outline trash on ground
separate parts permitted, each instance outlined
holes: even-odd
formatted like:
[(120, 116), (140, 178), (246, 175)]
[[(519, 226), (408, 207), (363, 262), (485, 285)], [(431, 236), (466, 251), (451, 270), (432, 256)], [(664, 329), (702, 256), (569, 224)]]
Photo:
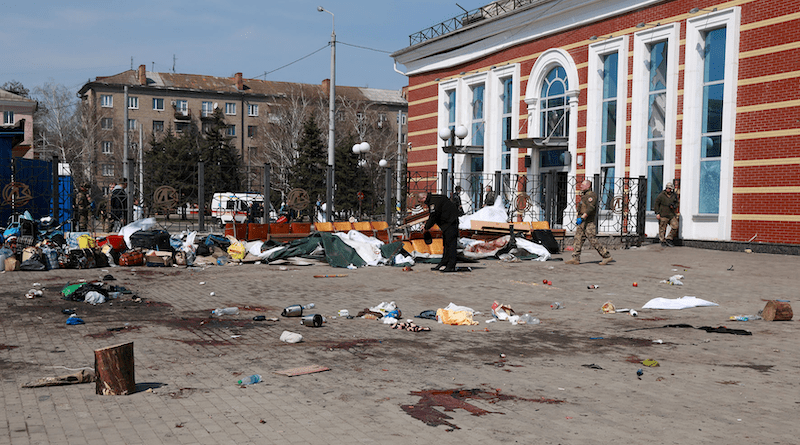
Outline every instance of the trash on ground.
[(67, 326), (68, 325), (80, 325), (85, 324), (85, 322), (75, 314), (72, 314), (66, 321)]
[(656, 360), (652, 359), (647, 359), (643, 361), (642, 360), (642, 364), (645, 366), (652, 367), (659, 367), (660, 365)]
[(603, 313), (610, 313), (612, 314), (616, 312), (613, 304), (611, 301), (607, 301), (602, 305), (601, 309)]
[(31, 388), (77, 384), (86, 383), (90, 383), (95, 381), (95, 374), (93, 370), (89, 369), (83, 369), (75, 373), (54, 377), (46, 377), (38, 379), (32, 382), (29, 382), (22, 385), (23, 388)]
[(306, 305), (301, 305), (303, 306), (297, 304), (289, 306), (283, 309), (281, 315), (285, 317), (299, 317), (303, 315), (303, 310), (307, 310), (315, 307), (315, 303), (311, 303)]
[(275, 371), (276, 374), (284, 375), (290, 377), (309, 374), (314, 373), (322, 372), (330, 370), (330, 368), (324, 366), (318, 365), (309, 365), (303, 367), (293, 368)]
[(245, 386), (250, 385), (261, 382), (262, 378), (261, 375), (255, 374), (244, 379), (238, 380), (237, 384), (241, 386)]
[(682, 279), (684, 279), (684, 275), (676, 274), (665, 280), (662, 280), (658, 283), (666, 284), (682, 286), (683, 284)]
[(793, 317), (793, 312), (788, 300), (769, 300), (761, 312), (761, 313), (764, 320), (769, 321), (790, 321)]
[(515, 313), (511, 306), (506, 304), (500, 303), (495, 300), (492, 305), (492, 312), (493, 316), (499, 320), (504, 321), (509, 319), (509, 317), (515, 315)]
[(283, 331), (283, 332), (280, 337), (280, 340), (289, 343), (297, 343), (302, 341), (303, 340), (303, 336), (299, 334), (288, 331)]
[(404, 330), (414, 332), (431, 331), (430, 327), (424, 327), (416, 325), (412, 320), (409, 319), (404, 322), (396, 322), (392, 324), (391, 328), (394, 329)]
[(719, 306), (718, 304), (692, 296), (685, 296), (677, 299), (657, 298), (652, 299), (645, 304), (642, 309), (668, 309), (677, 310), (698, 307), (706, 307)]
[(238, 315), (239, 311), (238, 307), (228, 307), (224, 308), (218, 308), (213, 311), (212, 310), (212, 314), (217, 316), (228, 315)]

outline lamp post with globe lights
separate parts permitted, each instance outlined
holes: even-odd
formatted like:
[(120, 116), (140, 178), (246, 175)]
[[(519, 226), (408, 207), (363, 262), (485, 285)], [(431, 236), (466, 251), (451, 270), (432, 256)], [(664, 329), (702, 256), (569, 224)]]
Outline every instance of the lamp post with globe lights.
[[(439, 137), (446, 143), (443, 149), (448, 155), (448, 178), (446, 186), (445, 195), (449, 197), (452, 193), (454, 189), (454, 154), (457, 152), (461, 152), (464, 147), (462, 145), (463, 139), (467, 137), (468, 133), (468, 129), (462, 125), (457, 126), (441, 128), (438, 132)], [(456, 137), (459, 141), (459, 145), (456, 145)], [(443, 189), (445, 186), (443, 183)]]

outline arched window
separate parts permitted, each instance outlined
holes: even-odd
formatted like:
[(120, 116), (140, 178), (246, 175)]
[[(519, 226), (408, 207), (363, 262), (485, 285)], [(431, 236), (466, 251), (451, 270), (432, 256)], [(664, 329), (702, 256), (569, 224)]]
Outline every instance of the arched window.
[(569, 88), (567, 76), (566, 72), (563, 67), (557, 66), (549, 71), (542, 84), (541, 97), (542, 104), (540, 118), (541, 137), (564, 137), (568, 136), (568, 127), (569, 117), (568, 115), (569, 103), (566, 92)]

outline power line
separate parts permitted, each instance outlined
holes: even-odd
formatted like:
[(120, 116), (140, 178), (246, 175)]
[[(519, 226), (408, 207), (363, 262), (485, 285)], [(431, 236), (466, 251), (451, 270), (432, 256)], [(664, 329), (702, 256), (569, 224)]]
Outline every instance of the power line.
[(264, 77), (265, 81), (267, 75), (275, 72), (292, 65), (309, 57), (329, 47), (330, 45), (329, 43), (321, 48), (307, 55), (293, 61), (287, 64), (273, 70), (266, 72), (262, 75), (257, 76), (254, 78)]
[(371, 48), (352, 44), (347, 43), (339, 41), (336, 42), (343, 45), (344, 45), (362, 49), (378, 52), (387, 54), (391, 54), (391, 51), (388, 51)]

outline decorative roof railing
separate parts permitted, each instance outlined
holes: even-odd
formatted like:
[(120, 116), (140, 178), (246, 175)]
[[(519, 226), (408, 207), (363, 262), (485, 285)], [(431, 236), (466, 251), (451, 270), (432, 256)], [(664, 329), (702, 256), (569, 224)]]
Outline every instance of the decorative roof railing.
[(500, 0), (487, 5), (464, 13), (426, 29), (410, 35), (410, 46), (447, 34), (477, 22), (502, 15), (517, 9), (537, 3), (545, 3), (552, 0)]

